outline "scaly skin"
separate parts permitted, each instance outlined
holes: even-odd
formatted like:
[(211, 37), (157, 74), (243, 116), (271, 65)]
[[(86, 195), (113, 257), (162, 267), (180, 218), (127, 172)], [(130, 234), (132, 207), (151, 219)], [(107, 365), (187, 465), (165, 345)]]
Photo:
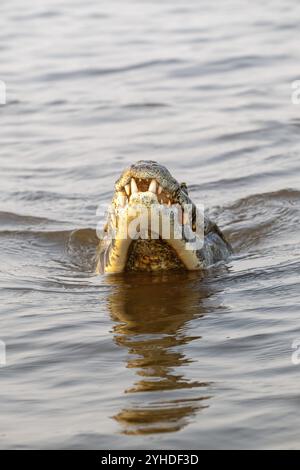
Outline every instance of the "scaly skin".
[[(206, 217), (201, 215), (189, 196), (187, 187), (184, 183), (180, 184), (171, 175), (165, 167), (153, 161), (139, 161), (124, 171), (116, 183), (111, 208), (103, 238), (100, 242), (98, 251), (97, 272), (102, 273), (113, 273), (127, 271), (151, 271), (177, 269), (200, 270), (217, 262), (226, 259), (232, 251), (231, 247), (218, 227)], [(129, 228), (141, 214), (146, 214), (149, 224), (148, 239), (133, 239)], [(166, 237), (162, 227), (164, 216), (171, 217), (171, 231)], [(153, 230), (150, 222), (153, 213), (158, 214), (159, 223)], [(202, 244), (186, 248), (191, 236)], [(190, 206), (190, 220), (186, 215), (185, 208)]]

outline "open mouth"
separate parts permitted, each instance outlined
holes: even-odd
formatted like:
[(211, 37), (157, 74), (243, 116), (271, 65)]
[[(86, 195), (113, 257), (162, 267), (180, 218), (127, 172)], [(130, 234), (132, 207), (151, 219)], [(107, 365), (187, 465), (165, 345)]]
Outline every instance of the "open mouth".
[(104, 272), (141, 271), (152, 271), (178, 269), (198, 270), (200, 264), (195, 250), (186, 250), (186, 240), (182, 230), (189, 226), (192, 233), (194, 231), (192, 211), (189, 215), (184, 208), (184, 201), (190, 201), (184, 188), (162, 167), (151, 169), (142, 165), (137, 168), (133, 165), (129, 170), (125, 171), (115, 185), (115, 192), (109, 214), (105, 236), (100, 257)]
[(232, 253), (232, 248), (217, 225), (205, 215), (203, 206), (196, 206), (190, 198), (186, 184), (178, 182), (170, 173), (166, 167), (154, 161), (140, 160), (124, 170), (115, 184), (115, 190), (105, 227), (101, 234), (97, 257), (97, 266), (96, 271), (100, 273), (118, 273), (126, 271), (152, 271), (178, 269), (192, 270), (199, 270), (225, 259)]
[(169, 207), (177, 202), (169, 192), (165, 189), (154, 179), (131, 178), (131, 181), (124, 186), (121, 190), (117, 192), (117, 202), (120, 207), (125, 207), (129, 203), (134, 201), (135, 196), (141, 193), (151, 193), (157, 197), (157, 203), (165, 205)]

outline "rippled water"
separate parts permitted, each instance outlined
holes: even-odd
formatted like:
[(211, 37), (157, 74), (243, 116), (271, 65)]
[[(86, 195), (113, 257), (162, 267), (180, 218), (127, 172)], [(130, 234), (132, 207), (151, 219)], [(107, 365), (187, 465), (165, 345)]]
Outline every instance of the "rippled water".
[[(0, 446), (8, 448), (299, 448), (300, 365), (292, 364), (292, 342), (300, 338), (299, 299), (300, 244), (299, 239), (300, 188), (299, 181), (300, 106), (291, 104), (292, 82), (299, 78), (299, 2), (294, 0), (258, 2), (142, 1), (38, 1), (2, 0), (0, 8), (0, 79), (7, 83), (7, 104), (0, 107), (0, 241), (0, 280), (1, 284), (0, 339), (6, 343), (7, 365), (0, 368)], [(109, 202), (113, 185), (123, 167), (140, 158), (157, 160), (168, 167), (176, 178), (188, 182), (193, 200), (204, 203), (234, 245), (235, 255), (227, 265), (212, 268), (201, 277), (198, 273), (147, 275), (94, 276), (93, 267), (97, 205)]]

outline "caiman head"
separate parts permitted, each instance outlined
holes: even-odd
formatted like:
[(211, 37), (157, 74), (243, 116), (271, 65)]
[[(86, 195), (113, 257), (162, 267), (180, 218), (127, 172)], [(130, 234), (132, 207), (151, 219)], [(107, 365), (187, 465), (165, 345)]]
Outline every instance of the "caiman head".
[(202, 264), (199, 250), (203, 244), (204, 232), (204, 219), (189, 197), (186, 185), (175, 180), (165, 167), (153, 161), (139, 161), (123, 172), (115, 184), (115, 190), (104, 231), (99, 246), (97, 272), (116, 273), (127, 271), (150, 271), (178, 269), (194, 270), (201, 269)]

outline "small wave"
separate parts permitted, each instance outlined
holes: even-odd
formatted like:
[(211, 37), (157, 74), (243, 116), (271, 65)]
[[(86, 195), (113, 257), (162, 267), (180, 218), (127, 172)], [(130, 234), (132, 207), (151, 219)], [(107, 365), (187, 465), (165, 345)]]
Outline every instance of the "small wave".
[(85, 78), (88, 77), (97, 77), (102, 76), (129, 72), (141, 69), (157, 67), (172, 65), (176, 65), (182, 63), (182, 60), (176, 59), (170, 59), (166, 60), (156, 60), (148, 61), (120, 67), (104, 68), (94, 68), (80, 69), (71, 71), (63, 72), (57, 72), (46, 74), (36, 77), (36, 81), (56, 81), (72, 79), (72, 80)]
[(76, 247), (83, 247), (89, 245), (95, 246), (99, 243), (99, 239), (97, 236), (96, 230), (89, 228), (80, 229), (72, 230), (37, 230), (33, 228), (26, 228), (28, 229), (12, 230), (0, 230), (0, 236), (8, 236), (13, 237), (17, 236), (26, 239), (46, 241), (61, 240), (66, 240), (71, 251)]
[(215, 208), (212, 212), (213, 216), (220, 221), (221, 225), (226, 227), (225, 231), (235, 249), (239, 251), (258, 249), (259, 245), (269, 243), (276, 246), (282, 242), (282, 239), (292, 239), (291, 234), (298, 230), (299, 220), (299, 209), (300, 191), (292, 189), (283, 189), (278, 191), (261, 194), (256, 194), (240, 199), (232, 204), (227, 206)]
[(197, 187), (202, 191), (206, 191), (214, 189), (220, 192), (220, 188), (232, 190), (234, 188), (240, 189), (242, 186), (246, 187), (253, 183), (262, 182), (262, 184), (269, 180), (273, 181), (277, 177), (289, 176), (292, 173), (290, 168), (285, 169), (279, 168), (272, 171), (258, 172), (244, 176), (240, 176), (233, 178), (224, 178), (213, 181), (206, 182), (200, 185), (193, 185), (193, 191)]
[(300, 198), (300, 191), (293, 189), (286, 188), (288, 189), (284, 189), (272, 192), (252, 195), (248, 197), (240, 199), (231, 206), (232, 209), (237, 209), (241, 207), (250, 206), (267, 201), (287, 201), (285, 202), (298, 201)]
[(33, 226), (45, 224), (53, 224), (64, 223), (62, 222), (53, 220), (43, 217), (34, 216), (28, 215), (20, 215), (15, 213), (7, 212), (0, 212), (0, 220), (1, 228), (8, 226), (17, 226), (24, 225), (29, 226), (27, 225)]
[(122, 105), (123, 109), (138, 109), (157, 108), (163, 108), (171, 106), (165, 103), (155, 102), (143, 102), (141, 103), (130, 103), (123, 106)]

